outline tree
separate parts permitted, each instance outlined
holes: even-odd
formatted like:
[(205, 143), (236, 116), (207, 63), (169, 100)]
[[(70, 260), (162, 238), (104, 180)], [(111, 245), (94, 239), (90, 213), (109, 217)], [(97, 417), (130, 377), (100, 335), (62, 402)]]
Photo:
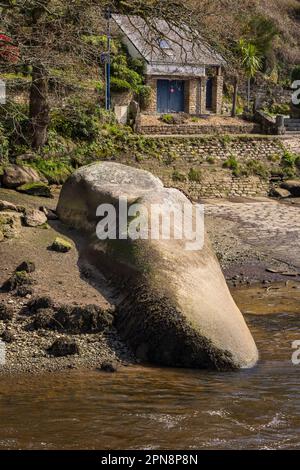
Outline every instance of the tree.
[[(48, 95), (48, 86), (49, 72), (54, 68), (66, 67), (79, 62), (83, 64), (95, 60), (99, 57), (99, 50), (94, 46), (86, 43), (84, 39), (85, 33), (92, 34), (99, 34), (103, 29), (102, 8), (103, 2), (77, 0), (72, 2), (60, 0), (7, 0), (0, 3), (0, 10), (2, 27), (18, 47), (19, 54), (18, 67), (25, 67), (30, 70), (32, 79), (29, 96), (29, 137), (33, 148), (38, 149), (47, 143), (47, 133), (50, 120), (50, 109)], [(7, 61), (0, 60), (1, 70), (9, 71)], [(17, 64), (10, 63), (10, 67), (13, 72)]]
[(261, 68), (262, 64), (262, 57), (256, 45), (243, 39), (240, 39), (238, 45), (238, 52), (240, 56), (242, 68), (244, 69), (247, 79), (247, 97), (248, 111), (250, 108), (251, 81), (257, 73)]
[[(64, 71), (76, 65), (79, 70), (92, 63), (100, 67), (101, 46), (96, 42), (86, 40), (87, 38), (98, 37), (106, 34), (106, 26), (103, 13), (109, 3), (114, 12), (131, 15), (140, 15), (145, 19), (155, 33), (157, 16), (163, 18), (168, 22), (171, 30), (179, 26), (186, 28), (193, 44), (200, 38), (219, 50), (227, 59), (229, 64), (234, 56), (228, 45), (241, 35), (238, 14), (245, 13), (250, 0), (245, 0), (241, 6), (239, 0), (137, 0), (123, 1), (117, 0), (108, 2), (104, 0), (1, 0), (0, 6), (1, 28), (13, 41), (20, 51), (19, 67), (25, 67), (31, 74), (32, 81), (29, 99), (29, 139), (33, 148), (38, 149), (46, 143), (50, 118), (50, 110), (48, 94), (48, 81), (56, 78), (51, 75), (53, 69), (60, 69)], [(0, 69), (7, 71), (7, 63), (2, 62)], [(15, 71), (15, 65), (11, 63), (11, 70)]]

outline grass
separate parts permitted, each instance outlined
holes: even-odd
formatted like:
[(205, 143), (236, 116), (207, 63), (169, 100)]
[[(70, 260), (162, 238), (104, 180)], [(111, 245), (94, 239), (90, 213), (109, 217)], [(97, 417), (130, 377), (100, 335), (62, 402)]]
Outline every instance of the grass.
[(199, 183), (202, 179), (202, 175), (201, 171), (193, 168), (191, 168), (188, 174), (188, 176), (189, 180), (193, 182), (197, 182)]

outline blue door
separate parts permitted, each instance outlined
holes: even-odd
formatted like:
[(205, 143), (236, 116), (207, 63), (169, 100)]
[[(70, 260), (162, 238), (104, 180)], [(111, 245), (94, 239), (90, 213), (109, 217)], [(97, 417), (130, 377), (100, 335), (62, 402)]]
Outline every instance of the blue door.
[(213, 101), (212, 96), (213, 98), (213, 80), (212, 78), (208, 78), (206, 85), (206, 109), (211, 110), (212, 110)]
[(157, 80), (157, 109), (158, 113), (175, 113), (184, 112), (184, 81), (180, 80)]

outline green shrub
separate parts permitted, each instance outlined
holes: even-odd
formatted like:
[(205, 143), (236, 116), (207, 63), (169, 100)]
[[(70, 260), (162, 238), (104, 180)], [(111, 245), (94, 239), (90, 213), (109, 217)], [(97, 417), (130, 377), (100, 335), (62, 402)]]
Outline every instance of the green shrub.
[(73, 102), (72, 101), (64, 108), (54, 109), (51, 113), (51, 121), (50, 130), (53, 130), (65, 138), (71, 139), (75, 141), (79, 140), (82, 141), (94, 141), (100, 134), (104, 124), (115, 122), (115, 118), (112, 117), (111, 113), (103, 112), (96, 103), (84, 102), (77, 101)]
[(256, 160), (251, 160), (246, 163), (247, 170), (248, 169), (251, 174), (259, 176), (266, 179), (267, 178), (269, 177), (269, 171), (267, 167), (261, 162)]
[[(134, 69), (130, 67), (130, 61), (128, 56), (120, 53), (113, 58), (111, 67), (112, 77), (112, 83), (118, 83), (118, 81), (124, 81), (129, 85), (129, 89), (134, 90), (132, 91), (137, 91), (139, 86), (143, 84), (143, 75), (139, 73)], [(135, 61), (133, 65), (136, 65)]]
[(295, 169), (290, 167), (287, 167), (283, 168), (283, 176), (287, 178), (293, 178), (295, 175)]
[(111, 91), (117, 93), (119, 93), (131, 90), (132, 88), (129, 82), (124, 79), (123, 79), (116, 77), (111, 77)]
[(142, 85), (141, 84), (138, 88), (138, 94), (141, 110), (146, 109), (149, 105), (150, 103), (152, 90), (150, 86)]
[(279, 103), (275, 103), (268, 108), (264, 108), (263, 111), (269, 115), (271, 116), (284, 115), (289, 115), (290, 113), (290, 104), (288, 103), (281, 104)]
[(297, 157), (298, 156), (288, 151), (285, 151), (281, 159), (281, 165), (285, 168), (294, 168), (296, 163)]
[(188, 177), (190, 181), (196, 182), (200, 182), (202, 178), (202, 176), (201, 171), (193, 168), (191, 168), (188, 174)]
[(21, 145), (28, 147), (28, 125), (29, 121), (28, 116), (28, 106), (27, 106), (10, 101), (4, 105), (0, 107), (0, 118), (2, 134), (2, 139), (0, 138), (0, 147), (1, 145), (1, 139), (5, 156), (7, 147), (8, 156), (16, 154), (16, 148)]
[(231, 155), (223, 164), (223, 168), (227, 168), (233, 170), (237, 170), (239, 166), (239, 164), (234, 155)]
[(229, 135), (224, 135), (219, 137), (219, 141), (221, 142), (224, 147), (226, 147), (230, 142), (231, 144), (232, 139), (233, 138)]
[(207, 163), (211, 164), (215, 164), (216, 161), (214, 157), (212, 156), (210, 156), (206, 158)]
[(174, 116), (171, 114), (163, 114), (160, 118), (161, 121), (167, 124), (174, 124), (175, 122)]
[(29, 165), (38, 171), (42, 175), (47, 179), (50, 184), (60, 184), (64, 183), (73, 170), (71, 164), (65, 161), (61, 160), (56, 160), (46, 159), (40, 158), (30, 163)]
[(7, 163), (8, 159), (8, 155), (9, 143), (4, 131), (4, 130), (0, 123), (0, 164), (2, 164)]
[(178, 170), (174, 170), (172, 174), (172, 179), (173, 181), (184, 182), (186, 181), (186, 177), (182, 172), (181, 174)]

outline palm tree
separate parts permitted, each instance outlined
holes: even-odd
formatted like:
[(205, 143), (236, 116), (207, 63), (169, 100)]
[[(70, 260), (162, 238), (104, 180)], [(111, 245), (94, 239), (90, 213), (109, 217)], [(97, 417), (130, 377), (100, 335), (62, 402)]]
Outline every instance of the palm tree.
[(247, 78), (248, 86), (247, 98), (248, 106), (248, 110), (250, 107), (251, 79), (255, 77), (255, 76), (262, 66), (262, 56), (259, 50), (255, 44), (248, 42), (244, 39), (240, 39), (238, 45), (238, 52), (240, 56), (241, 64), (246, 74)]

